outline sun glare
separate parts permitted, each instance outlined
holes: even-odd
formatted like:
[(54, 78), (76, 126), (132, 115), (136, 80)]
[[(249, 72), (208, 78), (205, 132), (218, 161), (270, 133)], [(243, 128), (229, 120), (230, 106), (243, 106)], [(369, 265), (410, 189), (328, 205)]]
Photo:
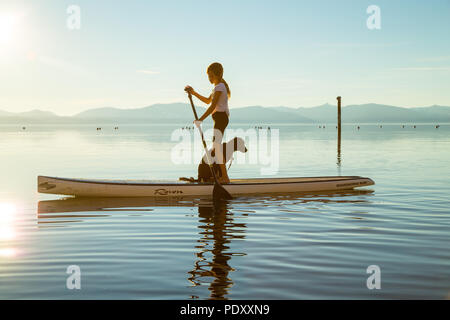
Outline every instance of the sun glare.
[(13, 225), (14, 221), (14, 216), (16, 212), (16, 208), (13, 204), (5, 203), (0, 203), (0, 240), (7, 240), (12, 239), (15, 237)]
[(0, 46), (5, 46), (10, 44), (14, 41), (17, 34), (18, 29), (20, 25), (21, 16), (17, 14), (7, 13), (0, 13)]
[(15, 256), (16, 254), (16, 253), (15, 249), (11, 248), (8, 248), (4, 249), (0, 249), (0, 257), (6, 257), (6, 258)]

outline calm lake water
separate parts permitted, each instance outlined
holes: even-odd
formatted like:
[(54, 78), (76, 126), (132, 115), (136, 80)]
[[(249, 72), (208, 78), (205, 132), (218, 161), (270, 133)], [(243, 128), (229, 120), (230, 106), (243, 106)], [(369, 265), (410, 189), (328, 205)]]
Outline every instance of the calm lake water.
[[(24, 131), (19, 125), (0, 125), (0, 299), (366, 299), (418, 298), (449, 299), (450, 290), (450, 125), (418, 124), (416, 128), (409, 124), (402, 128), (401, 124), (365, 124), (344, 126), (341, 154), (338, 158), (335, 126), (271, 124), (272, 133), (279, 129), (279, 169), (275, 176), (361, 175), (372, 178), (376, 184), (356, 192), (311, 194), (267, 195), (256, 197), (238, 197), (215, 208), (209, 199), (65, 199), (61, 196), (38, 194), (36, 190), (36, 175), (96, 178), (176, 179), (181, 176), (196, 176), (197, 163), (173, 164), (170, 154), (178, 141), (171, 141), (171, 133), (181, 125), (120, 125), (117, 131), (113, 125), (102, 125), (102, 131), (95, 130), (98, 125), (28, 125)], [(261, 177), (261, 163), (234, 163), (229, 172), (230, 178)], [(72, 264), (81, 268), (81, 290), (66, 289), (67, 269)], [(366, 283), (369, 265), (378, 265), (381, 271), (381, 289), (368, 290)]]

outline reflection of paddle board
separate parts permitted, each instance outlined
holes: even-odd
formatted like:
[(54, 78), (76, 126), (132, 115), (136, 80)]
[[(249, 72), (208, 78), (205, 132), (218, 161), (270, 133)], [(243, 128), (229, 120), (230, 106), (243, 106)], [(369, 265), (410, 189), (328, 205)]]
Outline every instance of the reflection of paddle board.
[(173, 197), (162, 198), (150, 197), (130, 197), (124, 198), (117, 197), (115, 198), (105, 197), (85, 198), (86, 197), (77, 198), (71, 197), (54, 200), (44, 200), (38, 202), (38, 214), (53, 213), (89, 212), (107, 213), (117, 211), (152, 211), (152, 207), (192, 207), (202, 205), (203, 203), (212, 204), (212, 202), (198, 198), (192, 198), (190, 202), (186, 197), (181, 198)]
[[(89, 197), (162, 197), (185, 196), (211, 196), (214, 184), (212, 183), (192, 183), (183, 181), (121, 180), (85, 179), (56, 178), (57, 177), (38, 176), (38, 192), (42, 193)], [(280, 193), (305, 192), (349, 190), (355, 188), (373, 185), (375, 183), (369, 178), (354, 176), (333, 176), (329, 177), (309, 177), (275, 178), (234, 179), (228, 184), (223, 184), (223, 186), (230, 194), (234, 195)]]

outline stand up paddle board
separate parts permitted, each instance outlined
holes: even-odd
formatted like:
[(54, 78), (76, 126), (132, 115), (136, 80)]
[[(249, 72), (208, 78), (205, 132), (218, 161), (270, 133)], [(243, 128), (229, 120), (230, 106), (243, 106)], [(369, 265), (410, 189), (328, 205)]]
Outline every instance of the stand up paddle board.
[[(215, 183), (203, 183), (184, 181), (129, 180), (85, 179), (78, 179), (38, 176), (38, 192), (43, 193), (75, 196), (82, 197), (159, 197), (182, 196), (210, 196)], [(232, 195), (260, 194), (277, 193), (331, 191), (346, 190), (374, 185), (374, 181), (369, 178), (357, 176), (330, 176), (328, 177), (305, 177), (271, 178), (233, 179), (227, 184), (221, 185)]]

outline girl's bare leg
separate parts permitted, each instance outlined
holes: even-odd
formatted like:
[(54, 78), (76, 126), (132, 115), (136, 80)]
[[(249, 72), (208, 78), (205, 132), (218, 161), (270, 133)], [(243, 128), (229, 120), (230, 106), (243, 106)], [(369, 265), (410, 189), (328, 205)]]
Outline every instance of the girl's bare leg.
[(222, 183), (229, 183), (230, 181), (227, 172), (226, 167), (223, 160), (224, 159), (222, 149), (221, 139), (218, 139), (213, 142), (213, 144), (215, 151), (215, 155), (214, 162), (219, 165), (220, 170), (221, 174), (221, 177), (218, 177), (219, 182)]
[(221, 171), (221, 177), (219, 178), (219, 182), (222, 183), (229, 183), (230, 181), (229, 177), (228, 176), (225, 164), (219, 164), (219, 167)]

